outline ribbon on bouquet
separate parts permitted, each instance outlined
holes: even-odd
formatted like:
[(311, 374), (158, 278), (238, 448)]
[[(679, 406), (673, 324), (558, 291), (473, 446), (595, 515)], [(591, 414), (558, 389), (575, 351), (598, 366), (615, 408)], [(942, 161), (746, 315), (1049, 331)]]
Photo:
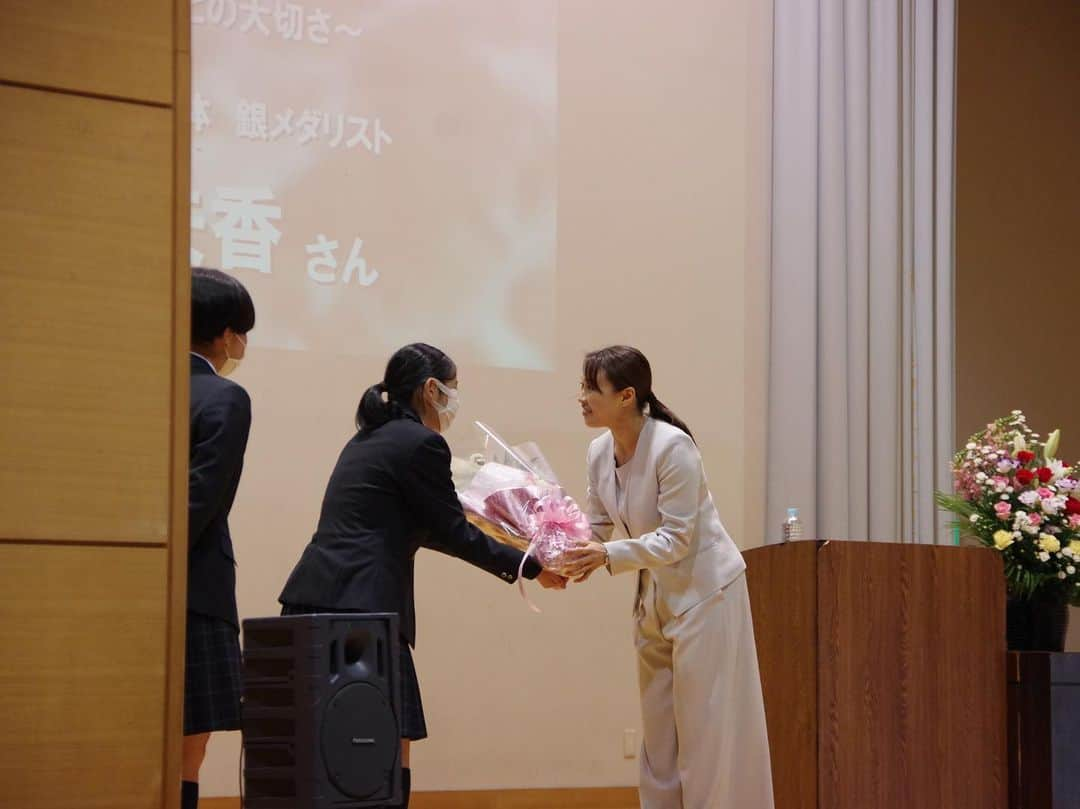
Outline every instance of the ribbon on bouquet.
[(557, 568), (563, 564), (565, 552), (592, 537), (592, 530), (588, 520), (571, 497), (549, 494), (538, 499), (530, 516), (530, 543), (523, 556), (518, 571), (518, 584), (521, 595), (533, 612), (543, 612), (529, 598), (524, 585), (524, 567), (526, 561), (531, 554), (542, 567), (549, 569)]

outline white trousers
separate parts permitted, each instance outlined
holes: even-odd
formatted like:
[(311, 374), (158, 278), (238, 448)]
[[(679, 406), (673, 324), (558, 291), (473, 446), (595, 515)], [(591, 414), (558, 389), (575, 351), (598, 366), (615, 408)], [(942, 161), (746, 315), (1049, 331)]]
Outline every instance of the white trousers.
[(678, 617), (670, 615), (657, 595), (654, 579), (645, 573), (643, 614), (637, 619), (636, 639), (643, 721), (640, 781), (641, 809), (773, 809), (773, 789), (764, 707), (745, 574)]

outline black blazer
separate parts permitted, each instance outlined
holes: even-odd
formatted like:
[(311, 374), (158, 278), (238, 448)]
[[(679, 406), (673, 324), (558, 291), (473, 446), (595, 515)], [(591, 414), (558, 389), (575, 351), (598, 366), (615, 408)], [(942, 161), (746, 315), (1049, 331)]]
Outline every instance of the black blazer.
[(216, 374), (207, 361), (192, 354), (190, 392), (189, 523), (188, 610), (227, 621), (239, 628), (235, 589), (235, 559), (228, 524), (228, 519), (240, 478), (251, 419), (250, 398), (241, 386)]
[[(291, 574), (278, 600), (283, 604), (300, 607), (399, 613), (402, 638), (415, 646), (414, 555), (424, 546), (462, 559), (509, 582), (515, 582), (523, 552), (492, 539), (468, 523), (454, 489), (450, 472), (451, 452), (444, 438), (410, 414), (375, 429), (359, 431), (344, 447), (328, 482), (317, 530)], [(535, 578), (542, 570), (530, 557), (525, 569), (526, 578)]]

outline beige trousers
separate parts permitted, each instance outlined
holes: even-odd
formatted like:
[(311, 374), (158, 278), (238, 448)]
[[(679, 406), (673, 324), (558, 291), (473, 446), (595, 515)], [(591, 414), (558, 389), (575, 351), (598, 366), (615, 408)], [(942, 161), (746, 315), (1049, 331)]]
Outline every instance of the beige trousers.
[(643, 606), (635, 630), (643, 720), (640, 783), (641, 809), (774, 809), (771, 770), (763, 701), (745, 573), (677, 618), (666, 611), (650, 575), (644, 573)]

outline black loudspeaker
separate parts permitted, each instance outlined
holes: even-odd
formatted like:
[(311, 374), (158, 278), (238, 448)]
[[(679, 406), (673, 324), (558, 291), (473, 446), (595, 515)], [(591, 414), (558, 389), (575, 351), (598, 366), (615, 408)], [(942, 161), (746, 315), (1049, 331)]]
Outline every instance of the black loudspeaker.
[(245, 809), (343, 809), (400, 804), (402, 799), (400, 749), (401, 692), (398, 618), (397, 614), (340, 614), (334, 613), (248, 619), (243, 622), (244, 685), (243, 726)]

